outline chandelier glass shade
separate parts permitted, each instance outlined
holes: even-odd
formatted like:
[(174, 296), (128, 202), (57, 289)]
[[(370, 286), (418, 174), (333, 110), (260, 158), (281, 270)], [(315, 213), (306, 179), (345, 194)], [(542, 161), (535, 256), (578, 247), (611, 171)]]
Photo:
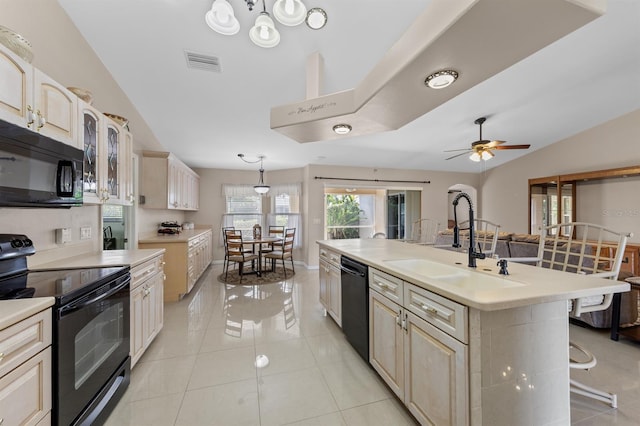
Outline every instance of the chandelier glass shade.
[(252, 42), (260, 47), (269, 48), (277, 46), (280, 41), (280, 35), (277, 29), (276, 29), (273, 21), (267, 12), (262, 12), (257, 18), (254, 25), (249, 32), (249, 36)]
[(205, 20), (208, 26), (213, 30), (224, 35), (235, 35), (239, 30), (240, 26), (238, 21), (235, 17), (233, 9), (227, 0), (215, 0), (212, 5), (211, 9), (205, 14)]
[(276, 0), (273, 7), (273, 14), (277, 21), (286, 26), (296, 26), (305, 21), (307, 13), (307, 7), (299, 0)]

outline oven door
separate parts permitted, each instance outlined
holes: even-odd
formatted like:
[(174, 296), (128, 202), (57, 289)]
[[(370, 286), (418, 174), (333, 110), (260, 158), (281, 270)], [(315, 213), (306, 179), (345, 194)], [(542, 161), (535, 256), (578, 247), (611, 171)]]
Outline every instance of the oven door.
[(130, 310), (129, 293), (130, 275), (127, 274), (58, 309), (55, 331), (54, 386), (54, 408), (58, 425), (71, 425), (84, 410), (96, 397), (129, 355), (130, 341)]

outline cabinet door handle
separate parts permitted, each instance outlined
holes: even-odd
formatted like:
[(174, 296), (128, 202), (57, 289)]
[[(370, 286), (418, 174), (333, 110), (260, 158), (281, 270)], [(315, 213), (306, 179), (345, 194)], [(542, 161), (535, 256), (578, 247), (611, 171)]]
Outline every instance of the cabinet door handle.
[(39, 109), (38, 111), (37, 109), (36, 114), (38, 117), (37, 129), (40, 130), (46, 124), (46, 120), (42, 115)]
[(402, 327), (400, 313), (396, 316), (396, 323), (398, 326)]
[(404, 329), (405, 333), (408, 333), (407, 324), (407, 315), (406, 313), (402, 321), (402, 328)]
[(34, 122), (35, 120), (35, 115), (33, 111), (33, 109), (31, 105), (28, 105), (27, 108), (27, 126), (29, 129)]
[[(0, 352), (0, 361), (1, 363), (4, 357), (4, 353)], [(1, 425), (1, 421), (0, 423)]]

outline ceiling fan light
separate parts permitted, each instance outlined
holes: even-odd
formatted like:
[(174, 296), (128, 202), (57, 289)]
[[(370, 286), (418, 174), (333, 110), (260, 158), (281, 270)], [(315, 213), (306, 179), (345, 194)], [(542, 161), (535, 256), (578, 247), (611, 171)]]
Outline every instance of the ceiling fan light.
[(227, 0), (215, 0), (212, 5), (211, 9), (205, 14), (205, 21), (212, 30), (224, 35), (235, 35), (239, 30), (240, 26), (238, 20), (235, 18), (233, 9)]
[(458, 76), (458, 72), (453, 70), (441, 70), (427, 76), (424, 82), (427, 86), (433, 89), (442, 89), (447, 87), (457, 80)]
[(325, 11), (321, 8), (316, 7), (308, 10), (306, 17), (306, 23), (308, 27), (315, 30), (319, 30), (325, 26), (327, 22), (327, 15)]
[(473, 161), (476, 162), (480, 162), (482, 158), (480, 154), (477, 152), (473, 152), (470, 156), (469, 158)]
[(277, 21), (286, 26), (296, 26), (304, 22), (307, 15), (307, 11), (306, 7), (301, 0), (276, 0), (273, 7), (273, 14)]
[(259, 16), (256, 18), (255, 25), (250, 29), (249, 34), (251, 41), (259, 47), (268, 48), (274, 47), (278, 45), (280, 41), (280, 35), (275, 27), (274, 23), (269, 14), (265, 12), (261, 12)]
[(352, 127), (348, 124), (338, 124), (334, 126), (333, 125), (333, 130), (336, 134), (343, 135), (350, 133), (352, 129)]
[(481, 159), (486, 161), (494, 157), (494, 154), (489, 150), (483, 150), (481, 154)]

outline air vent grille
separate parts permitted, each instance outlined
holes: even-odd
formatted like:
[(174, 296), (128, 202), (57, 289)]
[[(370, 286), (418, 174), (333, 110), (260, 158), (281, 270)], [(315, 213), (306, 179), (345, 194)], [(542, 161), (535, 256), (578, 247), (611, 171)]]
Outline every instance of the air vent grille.
[(201, 54), (192, 52), (185, 51), (186, 58), (188, 67), (207, 71), (216, 72), (220, 73), (222, 70), (219, 58), (218, 57)]

